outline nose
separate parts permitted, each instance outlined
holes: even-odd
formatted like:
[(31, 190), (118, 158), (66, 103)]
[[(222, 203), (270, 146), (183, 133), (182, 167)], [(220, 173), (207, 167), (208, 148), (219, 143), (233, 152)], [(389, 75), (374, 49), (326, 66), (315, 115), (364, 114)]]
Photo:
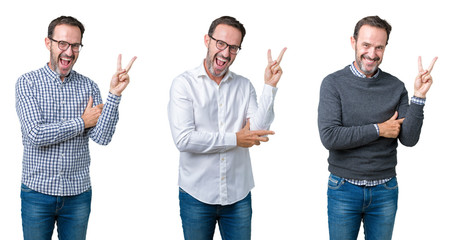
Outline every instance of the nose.
[(66, 55), (70, 56), (74, 55), (74, 52), (72, 48), (72, 45), (68, 45), (70, 46), (64, 51), (63, 51)]
[(230, 55), (230, 48), (229, 50), (230, 46), (228, 46), (223, 50), (221, 52), (224, 57), (229, 57)]
[(370, 48), (368, 51), (368, 56), (372, 59), (373, 59), (377, 56), (376, 51), (376, 49), (374, 48)]

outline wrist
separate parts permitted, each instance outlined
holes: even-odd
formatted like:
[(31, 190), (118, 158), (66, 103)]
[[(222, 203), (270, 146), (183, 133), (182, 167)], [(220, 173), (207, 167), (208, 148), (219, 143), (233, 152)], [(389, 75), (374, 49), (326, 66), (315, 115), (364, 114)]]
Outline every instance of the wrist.
[(278, 87), (277, 86), (277, 83), (271, 84), (273, 83), (265, 82), (265, 84), (270, 86), (274, 88)]
[(377, 131), (379, 137), (383, 136), (382, 135), (381, 126), (382, 123), (379, 123), (374, 125)]
[(374, 124), (374, 126), (376, 130), (378, 136), (380, 136), (379, 124)]
[(422, 99), (426, 99), (426, 94), (425, 94), (418, 92), (414, 92), (414, 97), (421, 98)]
[(113, 91), (115, 90), (110, 89), (109, 91), (110, 93), (119, 97), (121, 96), (121, 92)]

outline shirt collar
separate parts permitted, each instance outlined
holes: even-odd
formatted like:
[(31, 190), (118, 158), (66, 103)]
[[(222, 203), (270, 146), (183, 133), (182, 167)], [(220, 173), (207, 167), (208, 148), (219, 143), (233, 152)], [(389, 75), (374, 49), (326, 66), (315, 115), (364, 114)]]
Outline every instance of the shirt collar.
[[(214, 80), (210, 79), (209, 75), (208, 75), (204, 66), (204, 59), (201, 65), (198, 69), (196, 76), (199, 77), (201, 77), (206, 76), (209, 80), (213, 81)], [(231, 71), (229, 69), (228, 71), (225, 75), (221, 81), (221, 82), (225, 82), (233, 78), (233, 75)]]
[[(350, 69), (353, 74), (354, 75), (361, 78), (367, 78), (365, 74), (361, 73), (355, 66), (353, 61), (351, 65), (350, 64)], [(380, 72), (380, 71), (379, 67), (377, 71), (371, 78), (377, 78)]]

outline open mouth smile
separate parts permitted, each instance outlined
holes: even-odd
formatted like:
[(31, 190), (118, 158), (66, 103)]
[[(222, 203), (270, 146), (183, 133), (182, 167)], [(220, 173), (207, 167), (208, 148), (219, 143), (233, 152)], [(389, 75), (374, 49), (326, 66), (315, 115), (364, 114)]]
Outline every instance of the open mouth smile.
[(224, 69), (228, 64), (226, 63), (229, 63), (231, 59), (230, 57), (224, 57), (219, 54), (215, 54), (217, 55), (214, 58), (215, 64), (216, 64), (218, 69)]

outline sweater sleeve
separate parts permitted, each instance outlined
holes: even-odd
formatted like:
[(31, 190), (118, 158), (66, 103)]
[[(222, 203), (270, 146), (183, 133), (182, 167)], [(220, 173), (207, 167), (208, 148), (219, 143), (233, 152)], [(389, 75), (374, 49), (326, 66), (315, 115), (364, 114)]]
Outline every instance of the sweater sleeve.
[(320, 92), (320, 98), (318, 108), (318, 126), (322, 144), (329, 150), (341, 150), (359, 147), (367, 144), (378, 139), (379, 137), (373, 124), (369, 124), (361, 126), (344, 126), (342, 122), (342, 111), (341, 98), (333, 83), (333, 79), (328, 75), (322, 82)]
[(408, 104), (408, 94), (405, 88), (401, 97), (400, 104), (398, 108), (399, 116), (398, 118), (405, 118), (401, 126), (401, 129), (398, 137), (401, 143), (402, 144), (409, 147), (416, 145), (419, 139), (421, 133), (421, 129), (423, 124), (424, 114), (424, 110), (423, 112), (424, 105), (416, 104), (414, 103)]

